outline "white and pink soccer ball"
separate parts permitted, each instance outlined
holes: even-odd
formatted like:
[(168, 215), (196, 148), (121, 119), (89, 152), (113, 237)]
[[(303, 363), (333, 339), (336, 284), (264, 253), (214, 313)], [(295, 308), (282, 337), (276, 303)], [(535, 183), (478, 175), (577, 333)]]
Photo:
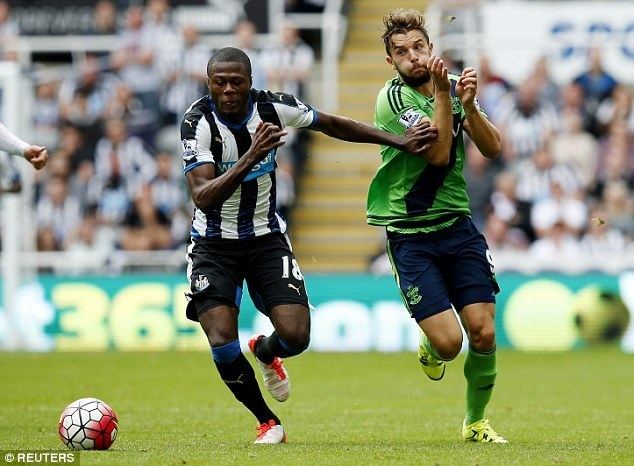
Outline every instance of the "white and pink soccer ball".
[(81, 398), (68, 405), (60, 415), (58, 427), (59, 435), (63, 443), (69, 448), (75, 450), (107, 450), (116, 439), (118, 428), (118, 418), (110, 406), (101, 400), (94, 398)]

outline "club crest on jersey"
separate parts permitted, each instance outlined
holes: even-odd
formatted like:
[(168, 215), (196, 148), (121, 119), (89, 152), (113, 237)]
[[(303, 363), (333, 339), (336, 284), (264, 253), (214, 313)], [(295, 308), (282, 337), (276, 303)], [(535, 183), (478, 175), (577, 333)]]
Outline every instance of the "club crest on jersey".
[(423, 116), (418, 113), (413, 109), (409, 109), (401, 115), (398, 121), (407, 128), (414, 126), (419, 120)]
[(415, 305), (419, 303), (422, 299), (422, 298), (419, 293), (419, 288), (412, 285), (407, 289), (406, 294), (407, 299), (409, 304), (411, 305)]
[(198, 275), (198, 277), (195, 281), (194, 284), (195, 288), (199, 291), (201, 291), (205, 289), (209, 286), (209, 282), (207, 277), (203, 275)]
[(197, 141), (196, 139), (182, 140), (183, 152), (183, 156), (184, 160), (189, 161), (198, 155), (197, 146)]

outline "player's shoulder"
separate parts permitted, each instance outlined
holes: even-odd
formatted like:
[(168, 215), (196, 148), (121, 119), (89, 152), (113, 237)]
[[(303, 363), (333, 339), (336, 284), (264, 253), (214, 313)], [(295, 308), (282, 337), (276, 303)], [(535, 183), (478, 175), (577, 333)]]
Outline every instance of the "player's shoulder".
[(180, 126), (182, 139), (191, 139), (195, 138), (196, 132), (201, 120), (202, 120), (213, 112), (209, 104), (208, 96), (205, 96), (193, 102), (185, 112), (181, 120)]
[(274, 92), (270, 90), (264, 90), (252, 89), (251, 94), (252, 100), (256, 103), (260, 104), (264, 103), (279, 104), (297, 108), (301, 105), (294, 95), (288, 93), (280, 92)]
[(385, 117), (399, 115), (404, 111), (410, 108), (423, 105), (419, 94), (413, 89), (398, 78), (394, 78), (386, 82), (386, 83), (380, 91), (377, 98), (377, 113)]

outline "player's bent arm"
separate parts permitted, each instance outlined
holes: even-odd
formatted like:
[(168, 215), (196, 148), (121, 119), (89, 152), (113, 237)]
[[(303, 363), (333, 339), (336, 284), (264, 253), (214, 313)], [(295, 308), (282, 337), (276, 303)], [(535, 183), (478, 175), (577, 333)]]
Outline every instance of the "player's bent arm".
[(195, 205), (201, 209), (206, 209), (221, 205), (225, 201), (235, 192), (240, 184), (253, 168), (260, 161), (273, 150), (285, 143), (279, 139), (288, 133), (269, 123), (260, 124), (255, 133), (249, 150), (228, 170), (216, 178), (215, 164), (211, 163), (204, 163), (186, 172), (186, 177), (190, 194)]
[(452, 140), (452, 132), (453, 118), (451, 104), (450, 93), (436, 91), (435, 96), (435, 105), (432, 125), (436, 127), (438, 135), (436, 140), (429, 147), (426, 157), (429, 163), (436, 166), (445, 166), (449, 163)]
[(472, 107), (465, 108), (466, 116), (464, 123), (464, 128), (470, 138), (475, 144), (484, 157), (491, 159), (497, 158), (501, 151), (501, 137), (500, 133), (495, 127), (480, 111), (474, 104)]

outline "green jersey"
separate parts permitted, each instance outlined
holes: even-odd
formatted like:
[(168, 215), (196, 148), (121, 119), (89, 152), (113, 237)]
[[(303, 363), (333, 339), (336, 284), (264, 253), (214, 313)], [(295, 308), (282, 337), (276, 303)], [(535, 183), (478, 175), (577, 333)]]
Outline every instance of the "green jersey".
[[(455, 93), (455, 87), (458, 77), (450, 74), (453, 123), (449, 164), (445, 166), (433, 166), (422, 157), (387, 146), (381, 146), (382, 162), (369, 188), (367, 204), (367, 222), (372, 225), (386, 226), (389, 231), (404, 233), (429, 232), (441, 230), (451, 225), (461, 216), (470, 215), (469, 202), (463, 170), (465, 159), (465, 152), (462, 128), (465, 112), (460, 100)], [(422, 95), (398, 79), (392, 79), (386, 83), (379, 93), (376, 105), (374, 123), (380, 129), (397, 134), (403, 134), (425, 115), (432, 120), (434, 112), (434, 98)]]

